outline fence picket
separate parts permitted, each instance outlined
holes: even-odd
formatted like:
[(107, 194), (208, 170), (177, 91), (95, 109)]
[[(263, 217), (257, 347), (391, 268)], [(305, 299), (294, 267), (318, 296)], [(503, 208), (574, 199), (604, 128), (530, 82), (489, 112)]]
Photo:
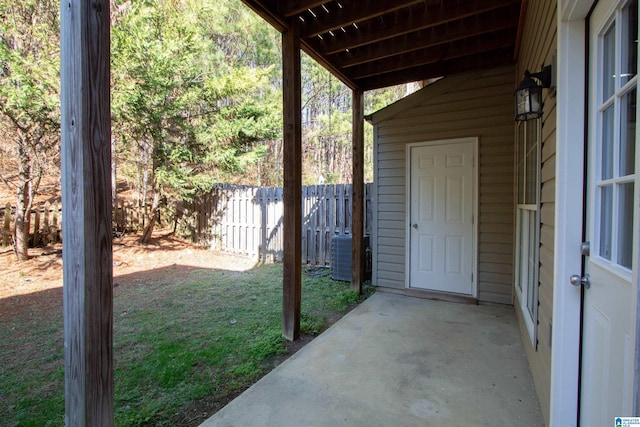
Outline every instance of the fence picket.
[(39, 209), (35, 209), (34, 213), (33, 226), (33, 233), (32, 246), (38, 246), (40, 243), (40, 217), (41, 213)]
[(50, 228), (50, 214), (49, 216), (50, 208), (50, 203), (46, 202), (44, 206), (44, 218), (42, 232), (42, 243), (45, 247), (49, 244), (51, 235), (50, 234), (51, 229)]
[(11, 206), (8, 202), (5, 207), (4, 213), (3, 236), (3, 246), (5, 247), (11, 245)]
[(50, 235), (49, 239), (52, 244), (56, 244), (58, 241), (58, 230), (59, 218), (58, 218), (56, 206), (54, 205), (51, 209), (49, 213), (52, 216), (50, 230)]

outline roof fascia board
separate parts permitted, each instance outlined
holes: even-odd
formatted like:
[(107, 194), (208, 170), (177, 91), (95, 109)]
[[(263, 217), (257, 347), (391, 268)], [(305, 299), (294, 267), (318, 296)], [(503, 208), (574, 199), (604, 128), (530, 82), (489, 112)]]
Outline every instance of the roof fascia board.
[(360, 87), (350, 79), (345, 76), (345, 75), (335, 68), (321, 56), (311, 47), (306, 43), (304, 39), (300, 40), (302, 50), (313, 59), (321, 65), (337, 78), (348, 87), (352, 90), (360, 90)]
[(254, 0), (241, 0), (242, 2), (275, 28), (277, 30), (282, 33), (288, 28), (287, 22), (283, 19), (275, 12), (269, 9), (263, 2)]

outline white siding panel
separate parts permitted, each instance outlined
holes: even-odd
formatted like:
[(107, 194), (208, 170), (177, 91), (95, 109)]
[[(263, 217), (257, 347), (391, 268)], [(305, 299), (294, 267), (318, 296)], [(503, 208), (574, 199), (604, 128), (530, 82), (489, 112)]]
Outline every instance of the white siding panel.
[(380, 171), (390, 169), (398, 169), (402, 170), (403, 169), (405, 165), (405, 161), (404, 156), (400, 159), (390, 159), (388, 158), (384, 160), (379, 162), (378, 167)]
[(405, 258), (404, 253), (396, 254), (398, 253), (394, 254), (379, 254), (378, 258), (378, 262), (394, 263), (397, 265), (404, 265), (405, 261)]
[(379, 245), (390, 246), (400, 248), (404, 251), (405, 244), (405, 239), (401, 237), (379, 237), (378, 239), (378, 243)]
[[(388, 286), (397, 288), (404, 287), (403, 275), (399, 273), (386, 271), (388, 270), (378, 269), (378, 280), (384, 280), (393, 283), (385, 286)], [(386, 285), (381, 285), (384, 286)]]
[(378, 260), (378, 268), (385, 271), (398, 273), (399, 274), (403, 274), (404, 272), (404, 266), (399, 264), (400, 263), (388, 262), (384, 262), (380, 260)]
[(378, 194), (382, 199), (383, 200), (388, 195), (404, 195), (405, 191), (405, 187), (404, 185), (400, 186), (391, 186), (387, 185), (385, 186), (379, 185), (381, 186), (378, 186), (379, 193)]
[(389, 203), (385, 198), (385, 201), (378, 204), (378, 208), (380, 212), (404, 212), (404, 208), (403, 204), (399, 203)]
[(379, 228), (378, 235), (378, 237), (396, 237), (399, 235), (399, 231), (405, 232), (404, 231), (404, 229), (400, 229), (400, 228), (396, 229), (384, 228)]
[(404, 288), (404, 284), (403, 280), (399, 280), (389, 279), (385, 277), (379, 277), (376, 283), (377, 286), (393, 288), (399, 289)]
[(378, 216), (379, 222), (379, 223), (384, 221), (386, 220), (397, 221), (404, 220), (405, 218), (405, 213), (403, 212), (379, 212)]
[[(378, 254), (381, 255), (396, 255), (400, 253), (401, 253), (398, 249), (397, 247), (389, 246), (380, 246), (380, 248)], [(402, 252), (404, 255), (404, 250)]]
[(392, 194), (385, 194), (384, 199), (380, 202), (383, 203), (395, 203), (404, 204), (405, 200), (405, 196), (404, 195)]

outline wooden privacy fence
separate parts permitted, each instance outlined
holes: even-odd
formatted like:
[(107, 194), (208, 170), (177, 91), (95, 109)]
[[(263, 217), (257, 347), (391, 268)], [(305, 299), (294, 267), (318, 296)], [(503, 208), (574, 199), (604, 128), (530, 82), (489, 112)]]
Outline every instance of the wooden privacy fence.
[(134, 232), (143, 230), (147, 220), (149, 205), (139, 206), (135, 203), (131, 203), (123, 200), (118, 200), (112, 213), (113, 221), (112, 226), (115, 235), (119, 234), (123, 232)]
[[(283, 188), (271, 188), (221, 185), (193, 202), (183, 202), (163, 210), (163, 219), (173, 218), (175, 230), (182, 236), (188, 238), (194, 242), (215, 249), (251, 257), (263, 262), (278, 262), (282, 260), (283, 240), (282, 220), (283, 216)], [(350, 184), (303, 186), (302, 264), (323, 266), (331, 264), (333, 236), (351, 234), (352, 188)], [(47, 203), (32, 210), (30, 220), (30, 246), (47, 245), (61, 240), (61, 203)], [(113, 228), (115, 237), (124, 232), (143, 230), (147, 216), (145, 207), (119, 200), (113, 212)], [(11, 245), (15, 210), (8, 205), (0, 210), (0, 217), (3, 221), (2, 246)], [(372, 184), (365, 184), (365, 235), (370, 233), (372, 214), (371, 194)]]
[[(52, 203), (48, 202), (31, 209), (29, 223), (29, 247), (45, 246), (49, 244), (54, 244), (61, 241), (62, 207), (60, 202)], [(139, 207), (134, 204), (120, 200), (113, 212), (113, 228), (114, 234), (119, 235), (126, 231), (138, 231), (143, 229), (147, 215), (147, 207)], [(2, 246), (6, 247), (13, 244), (12, 234), (15, 223), (15, 208), (8, 203), (5, 207), (0, 207), (0, 220), (2, 220)]]
[[(282, 260), (283, 239), (288, 237), (283, 235), (282, 224), (283, 213), (282, 188), (241, 187), (235, 186), (221, 186), (208, 195), (195, 203), (185, 204), (178, 208), (180, 218), (177, 227), (182, 228), (182, 234), (187, 234), (196, 242), (207, 245), (216, 249), (251, 257), (264, 262), (277, 262)], [(303, 187), (302, 263), (313, 265), (330, 265), (333, 236), (344, 234), (351, 234), (352, 188), (350, 184), (307, 186)], [(365, 193), (365, 234), (369, 234), (371, 221), (371, 194), (372, 184), (366, 184)]]
[[(29, 234), (29, 245), (32, 247), (58, 243), (61, 239), (61, 228), (62, 218), (61, 203), (50, 203), (48, 202), (31, 210), (29, 222), (30, 227)], [(2, 218), (3, 224), (2, 246), (8, 246), (13, 244), (12, 231), (14, 226), (15, 216), (15, 210), (8, 202), (7, 205), (0, 209), (0, 218)]]

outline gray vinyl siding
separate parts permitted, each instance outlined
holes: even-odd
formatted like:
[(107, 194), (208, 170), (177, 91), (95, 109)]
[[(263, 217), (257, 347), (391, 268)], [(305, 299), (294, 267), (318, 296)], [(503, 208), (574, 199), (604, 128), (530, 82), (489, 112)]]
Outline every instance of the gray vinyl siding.
[[(556, 100), (549, 90), (545, 90), (542, 136), (541, 177), (541, 215), (539, 271), (537, 343), (537, 348), (533, 346), (526, 328), (520, 316), (522, 335), (546, 425), (549, 425), (551, 362), (551, 340), (553, 297), (554, 243), (555, 228), (554, 221), (555, 210), (556, 124)], [(525, 69), (532, 71), (539, 71), (542, 65), (551, 64), (556, 50), (557, 23), (556, 18), (556, 0), (541, 0), (534, 2), (529, 2), (519, 61), (516, 67), (516, 82), (521, 81)]]
[(478, 300), (513, 304), (513, 178), (514, 144), (513, 111), (514, 67), (503, 67), (498, 69), (447, 77), (371, 116), (375, 131), (374, 201), (377, 213), (374, 220), (373, 241), (374, 262), (373, 281), (374, 285), (403, 289), (406, 285), (406, 145), (411, 143), (470, 137), (479, 138), (478, 275)]

